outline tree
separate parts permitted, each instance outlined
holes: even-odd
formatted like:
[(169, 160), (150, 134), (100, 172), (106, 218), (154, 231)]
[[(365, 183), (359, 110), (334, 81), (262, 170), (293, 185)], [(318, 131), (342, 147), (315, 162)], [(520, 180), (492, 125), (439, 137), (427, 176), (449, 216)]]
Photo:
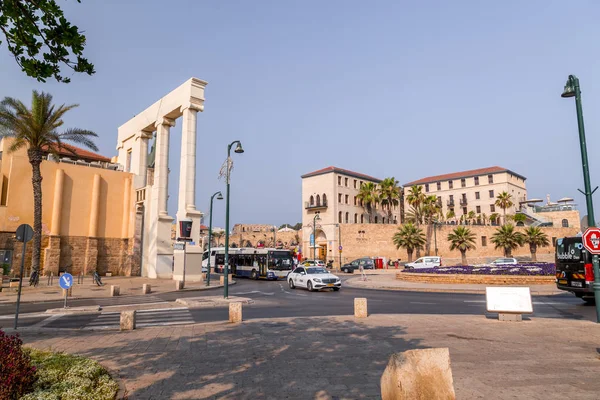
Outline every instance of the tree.
[(412, 255), (414, 250), (422, 248), (425, 243), (425, 236), (422, 230), (417, 226), (412, 223), (407, 223), (398, 228), (398, 232), (395, 233), (393, 237), (393, 242), (397, 249), (404, 248), (407, 250), (408, 262), (412, 262)]
[(488, 218), (486, 214), (484, 213), (482, 213), (481, 216), (482, 224), (485, 225), (487, 224)]
[(515, 230), (513, 225), (509, 224), (505, 224), (498, 228), (491, 238), (491, 242), (495, 244), (495, 249), (503, 248), (505, 258), (506, 257), (511, 257), (512, 251), (516, 249), (522, 245), (524, 240), (523, 235)]
[(499, 215), (500, 214), (493, 212), (495, 213), (490, 214), (489, 219), (491, 225), (496, 225), (498, 223)]
[(32, 168), (32, 178), (34, 209), (34, 232), (32, 252), (32, 270), (39, 272), (41, 249), (42, 223), (42, 177), (40, 167), (44, 152), (48, 152), (54, 155), (57, 160), (59, 151), (74, 151), (62, 142), (71, 142), (83, 145), (97, 152), (97, 147), (93, 141), (97, 136), (94, 132), (77, 128), (70, 128), (59, 134), (58, 130), (64, 123), (62, 116), (79, 105), (61, 105), (57, 107), (52, 104), (52, 95), (33, 91), (31, 109), (27, 108), (21, 101), (7, 96), (0, 104), (0, 137), (13, 139), (8, 151), (13, 152), (26, 147), (28, 158)]
[(380, 183), (379, 196), (383, 208), (387, 209), (388, 223), (393, 223), (393, 215), (392, 208), (399, 205), (401, 198), (401, 189), (398, 181), (393, 177), (386, 178)]
[(446, 218), (448, 221), (453, 220), (455, 220), (456, 216), (454, 210), (449, 210), (446, 214)]
[(476, 213), (473, 211), (469, 211), (467, 217), (468, 220), (471, 225), (473, 225), (476, 219)]
[(503, 210), (504, 218), (504, 224), (508, 223), (507, 222), (506, 215), (506, 209), (507, 209), (513, 206), (512, 197), (512, 195), (505, 191), (500, 193), (499, 193), (496, 199), (495, 205), (499, 207)]
[(375, 206), (379, 200), (379, 192), (375, 183), (371, 182), (363, 183), (360, 188), (357, 197), (357, 199), (361, 201), (363, 207), (369, 215), (369, 221), (370, 223), (373, 214), (373, 210)]
[(476, 248), (475, 243), (475, 234), (471, 232), (469, 228), (463, 226), (459, 226), (449, 233), (447, 239), (450, 243), (450, 250), (454, 250), (458, 249), (460, 251), (463, 265), (467, 265), (467, 261), (466, 254), (467, 250), (472, 250)]
[(527, 219), (526, 215), (521, 213), (518, 213), (512, 216), (512, 220), (514, 221), (517, 226), (523, 226)]
[(523, 238), (523, 242), (529, 244), (532, 262), (537, 262), (536, 252), (538, 247), (544, 247), (549, 245), (548, 236), (538, 227), (529, 227), (524, 231)]
[(424, 198), (421, 205), (423, 217), (423, 222), (427, 224), (426, 239), (426, 250), (425, 248), (426, 255), (430, 255), (431, 247), (431, 239), (433, 232), (433, 224), (434, 217), (438, 215), (441, 208), (437, 196), (431, 195)]
[(8, 0), (0, 2), (0, 31), (4, 34), (6, 45), (23, 72), (41, 82), (45, 82), (47, 78), (53, 77), (56, 81), (66, 83), (70, 82), (70, 78), (61, 75), (61, 67), (65, 66), (76, 72), (91, 75), (95, 73), (94, 66), (83, 55), (86, 39), (77, 26), (73, 25), (65, 18), (62, 10), (57, 4), (55, 0)]
[(296, 224), (292, 227), (292, 228), (297, 231), (302, 229), (302, 223), (300, 222)]

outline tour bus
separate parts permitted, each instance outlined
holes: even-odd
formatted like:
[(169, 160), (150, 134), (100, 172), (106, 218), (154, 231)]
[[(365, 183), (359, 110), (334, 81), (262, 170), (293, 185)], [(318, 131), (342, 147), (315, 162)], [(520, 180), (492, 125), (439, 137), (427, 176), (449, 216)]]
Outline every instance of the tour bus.
[(558, 289), (571, 292), (576, 296), (589, 303), (593, 303), (595, 299), (592, 284), (593, 286), (594, 277), (592, 261), (592, 256), (584, 247), (582, 241), (582, 237), (572, 237), (558, 238), (556, 241), (556, 252), (555, 256), (556, 274), (556, 283)]
[[(288, 250), (268, 248), (229, 248), (229, 268), (230, 272), (233, 276), (248, 277), (254, 279), (260, 278), (277, 280), (282, 278), (285, 279), (287, 275), (293, 268), (293, 260), (291, 252)], [(211, 267), (215, 273), (222, 273), (224, 268), (225, 252), (225, 248), (219, 247), (217, 248), (212, 248), (210, 256)], [(202, 267), (206, 267), (208, 263), (209, 251), (204, 251), (203, 256)]]

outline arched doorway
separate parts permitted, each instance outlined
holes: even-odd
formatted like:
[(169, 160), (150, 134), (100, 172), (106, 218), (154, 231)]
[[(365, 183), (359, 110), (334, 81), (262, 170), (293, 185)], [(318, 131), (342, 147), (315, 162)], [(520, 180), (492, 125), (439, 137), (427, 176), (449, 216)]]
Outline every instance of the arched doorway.
[[(316, 258), (321, 260), (326, 261), (327, 255), (327, 237), (324, 231), (318, 228), (315, 240), (315, 245), (316, 249), (315, 254)], [(309, 255), (312, 259), (313, 254)]]

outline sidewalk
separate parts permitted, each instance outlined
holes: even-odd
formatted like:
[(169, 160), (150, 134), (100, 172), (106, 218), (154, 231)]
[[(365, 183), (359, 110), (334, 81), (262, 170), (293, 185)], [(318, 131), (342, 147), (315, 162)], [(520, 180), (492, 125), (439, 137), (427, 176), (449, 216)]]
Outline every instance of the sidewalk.
[[(92, 277), (86, 276), (83, 284), (77, 284), (77, 277), (75, 275), (72, 296), (68, 299), (76, 299), (99, 298), (110, 297), (110, 285), (116, 285), (120, 286), (120, 296), (141, 295), (143, 284), (151, 284), (151, 294), (156, 294), (176, 291), (176, 281), (169, 279), (153, 279), (142, 277), (102, 277), (103, 286), (98, 286), (92, 283)], [(48, 279), (45, 277), (40, 280), (38, 287), (29, 287), (27, 278), (23, 283), (21, 301), (33, 302), (34, 301), (43, 301), (62, 300), (64, 296), (61, 289), (58, 284), (58, 279), (54, 277), (54, 284), (51, 286), (47, 286)], [(211, 287), (206, 287), (206, 282), (187, 282), (183, 291), (200, 290), (207, 290), (219, 288), (224, 286), (219, 284), (219, 276), (211, 275)], [(0, 304), (16, 303), (17, 295), (17, 287), (9, 288), (5, 285), (0, 293)], [(233, 280), (230, 285), (236, 284)]]
[[(410, 282), (395, 279), (395, 274), (391, 275), (367, 275), (367, 281), (362, 281), (360, 276), (354, 276), (348, 279), (344, 283), (345, 286), (357, 288), (370, 289), (397, 290), (429, 292), (445, 292), (468, 293), (480, 294), (485, 293), (485, 288), (493, 285), (475, 284), (434, 284)], [(531, 295), (551, 295), (565, 293), (552, 284), (547, 285), (522, 285), (530, 287)]]
[(391, 354), (410, 349), (437, 347), (449, 347), (457, 399), (596, 399), (600, 390), (600, 362), (597, 348), (600, 341), (600, 327), (592, 322), (554, 319), (533, 319), (518, 323), (502, 322), (478, 316), (436, 315), (375, 315), (359, 320), (349, 317), (288, 318), (252, 320), (237, 324), (226, 323), (146, 328), (126, 332), (37, 329), (20, 331), (25, 344), (33, 347), (75, 353), (94, 358), (119, 375), (130, 399), (320, 399), (380, 399), (379, 380)]

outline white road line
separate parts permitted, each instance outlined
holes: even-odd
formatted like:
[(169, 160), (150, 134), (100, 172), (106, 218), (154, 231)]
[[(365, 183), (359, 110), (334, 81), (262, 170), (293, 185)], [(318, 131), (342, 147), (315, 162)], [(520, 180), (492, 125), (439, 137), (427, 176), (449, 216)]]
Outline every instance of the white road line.
[(32, 327), (35, 328), (43, 327), (53, 321), (65, 315), (63, 314), (55, 314), (57, 315), (52, 315), (49, 317), (43, 320), (38, 323), (33, 325)]
[[(144, 313), (160, 311), (171, 311), (182, 310), (186, 310), (189, 308), (185, 307), (178, 307), (174, 308), (162, 308), (143, 310), (136, 310), (136, 313)], [(117, 315), (121, 313), (117, 311), (118, 312), (104, 312), (100, 314), (102, 315)]]
[(410, 302), (410, 304), (420, 304), (431, 305), (435, 305), (439, 303), (420, 302)]
[(167, 302), (165, 301), (161, 301), (159, 302), (139, 303), (132, 304), (114, 305), (102, 306), (104, 305), (99, 306), (102, 307), (104, 309), (108, 308), (125, 307), (143, 305), (148, 305), (163, 304)]
[(274, 295), (274, 293), (270, 293), (259, 291), (251, 291), (249, 292), (236, 292), (231, 294), (235, 295), (239, 295), (254, 294), (261, 294), (265, 295), (270, 296)]

